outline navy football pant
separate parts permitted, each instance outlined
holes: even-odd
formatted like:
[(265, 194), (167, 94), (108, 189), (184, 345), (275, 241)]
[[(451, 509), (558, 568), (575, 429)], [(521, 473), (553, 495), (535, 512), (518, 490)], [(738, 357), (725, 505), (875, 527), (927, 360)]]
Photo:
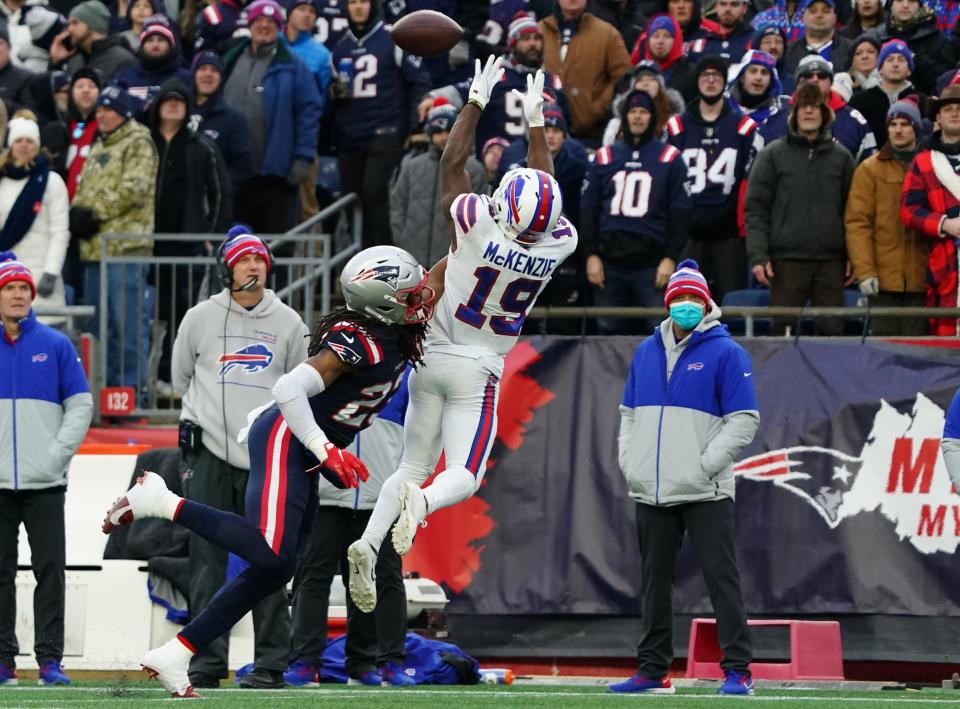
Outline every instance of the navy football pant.
[(180, 508), (176, 521), (202, 537), (247, 561), (251, 565), (219, 589), (203, 612), (191, 621), (178, 635), (195, 650), (201, 650), (218, 637), (226, 633), (259, 601), (285, 586), (294, 573), (298, 551), (308, 537), (313, 515), (304, 514), (317, 506), (316, 477), (305, 472), (304, 447), (291, 433), (278, 409), (274, 408), (262, 414), (251, 427), (248, 440), (251, 464), (245, 499), (245, 517), (187, 500)]

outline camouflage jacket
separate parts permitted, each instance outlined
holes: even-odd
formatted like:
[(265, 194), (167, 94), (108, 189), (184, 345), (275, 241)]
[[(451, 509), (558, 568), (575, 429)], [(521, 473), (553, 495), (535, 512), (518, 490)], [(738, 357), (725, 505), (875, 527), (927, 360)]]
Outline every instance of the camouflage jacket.
[[(144, 239), (109, 241), (109, 255), (144, 255), (152, 253), (153, 239), (145, 237), (154, 231), (155, 190), (158, 165), (158, 157), (149, 129), (133, 120), (128, 120), (112, 133), (95, 141), (83, 167), (73, 205), (89, 208), (100, 223), (100, 233), (143, 234)], [(80, 247), (82, 261), (100, 261), (102, 239), (99, 235), (82, 243)]]

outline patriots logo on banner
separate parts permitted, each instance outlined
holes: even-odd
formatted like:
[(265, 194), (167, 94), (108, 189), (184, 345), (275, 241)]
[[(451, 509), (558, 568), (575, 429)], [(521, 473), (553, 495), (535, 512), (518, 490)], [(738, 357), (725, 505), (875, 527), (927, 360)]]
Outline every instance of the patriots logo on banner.
[(400, 266), (390, 265), (381, 265), (366, 269), (359, 273), (350, 280), (351, 283), (369, 280), (379, 280), (388, 284), (391, 288), (396, 288), (400, 273)]
[(271, 363), (275, 354), (265, 344), (259, 344), (248, 345), (236, 351), (222, 355), (218, 358), (218, 362), (221, 366), (220, 373), (221, 378), (235, 368), (239, 368), (246, 374), (252, 374), (265, 370)]

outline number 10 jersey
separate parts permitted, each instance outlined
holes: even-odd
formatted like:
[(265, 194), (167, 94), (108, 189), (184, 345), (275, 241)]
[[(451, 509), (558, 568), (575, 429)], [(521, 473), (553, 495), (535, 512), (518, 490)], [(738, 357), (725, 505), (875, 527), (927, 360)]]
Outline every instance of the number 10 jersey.
[(493, 206), (487, 196), (463, 193), (454, 200), (451, 209), (457, 240), (457, 249), (449, 254), (444, 282), (444, 294), (429, 325), (426, 346), (429, 351), (480, 357), (491, 354), (506, 355), (516, 342), (524, 322), (538, 295), (549, 281), (558, 266), (576, 250), (578, 236), (575, 227), (562, 216), (553, 231), (532, 247), (521, 245), (506, 235), (493, 219)]

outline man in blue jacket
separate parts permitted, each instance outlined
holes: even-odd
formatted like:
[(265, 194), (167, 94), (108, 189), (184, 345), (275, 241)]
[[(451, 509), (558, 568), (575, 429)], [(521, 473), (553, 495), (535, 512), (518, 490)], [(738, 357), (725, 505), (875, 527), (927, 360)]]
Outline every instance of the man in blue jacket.
[(642, 616), (637, 675), (608, 687), (611, 691), (629, 693), (675, 693), (667, 674), (673, 658), (673, 620), (672, 597), (675, 560), (686, 531), (695, 547), (714, 608), (725, 679), (718, 694), (743, 695), (753, 692), (749, 666), (753, 656), (738, 574), (734, 540), (734, 508), (735, 484), (732, 466), (740, 451), (752, 441), (760, 422), (749, 356), (719, 323), (721, 313), (695, 260), (684, 260), (669, 280), (664, 299), (670, 315), (637, 349), (630, 368), (621, 406), (618, 460), (628, 484), (630, 496), (637, 502), (636, 514), (642, 573)]
[(16, 584), (19, 528), (22, 522), (26, 529), (31, 551), (31, 564), (37, 584), (34, 594), (34, 651), (40, 668), (38, 678), (41, 685), (71, 684), (61, 667), (64, 638), (65, 570), (65, 532), (64, 507), (68, 465), (90, 426), (93, 404), (86, 378), (74, 347), (62, 333), (38, 321), (30, 305), (37, 294), (32, 274), (10, 251), (0, 253), (0, 443), (0, 685), (16, 685), (15, 657), (19, 651), (16, 635)]

